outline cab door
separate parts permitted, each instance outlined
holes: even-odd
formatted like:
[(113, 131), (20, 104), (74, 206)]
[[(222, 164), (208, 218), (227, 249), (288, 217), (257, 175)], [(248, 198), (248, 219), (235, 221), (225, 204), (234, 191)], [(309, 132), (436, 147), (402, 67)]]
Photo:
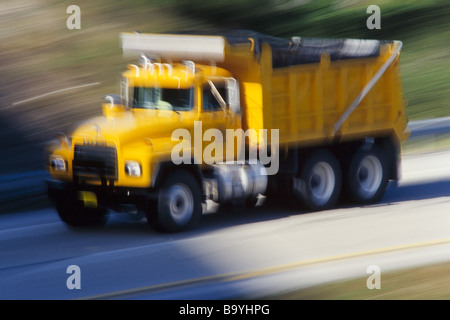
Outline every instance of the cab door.
[[(204, 163), (210, 164), (225, 161), (228, 159), (235, 159), (235, 148), (227, 147), (227, 129), (234, 130), (240, 128), (239, 94), (236, 81), (225, 78), (211, 79), (204, 83), (202, 90), (202, 114), (203, 150)], [(238, 141), (234, 144), (239, 144), (239, 139), (235, 139)]]

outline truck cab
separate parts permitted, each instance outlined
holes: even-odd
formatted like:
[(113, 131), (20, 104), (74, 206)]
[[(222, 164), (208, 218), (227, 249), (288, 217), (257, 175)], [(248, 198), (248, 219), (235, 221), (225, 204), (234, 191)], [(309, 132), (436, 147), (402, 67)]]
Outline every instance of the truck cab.
[[(201, 214), (201, 205), (204, 201), (203, 181), (211, 170), (210, 165), (238, 159), (234, 148), (227, 148), (226, 131), (241, 128), (241, 117), (239, 87), (237, 80), (226, 70), (213, 65), (203, 65), (188, 61), (181, 63), (164, 63), (142, 55), (139, 65), (130, 65), (122, 75), (121, 95), (106, 95), (102, 107), (103, 115), (89, 120), (77, 128), (70, 138), (61, 135), (59, 143), (52, 151), (49, 169), (53, 178), (49, 183), (49, 192), (63, 221), (74, 226), (104, 223), (108, 207), (117, 210), (131, 209), (146, 212), (149, 221), (155, 227), (166, 230), (179, 230), (194, 224)], [(157, 199), (167, 194), (171, 199), (173, 213), (167, 218), (158, 216), (158, 205), (165, 200)], [(189, 211), (188, 222), (176, 220), (186, 215), (185, 210)], [(207, 143), (212, 145), (210, 152), (203, 152)], [(174, 187), (180, 179), (183, 183), (183, 187)], [(240, 136), (232, 136), (240, 141)], [(176, 135), (181, 129), (183, 134)]]

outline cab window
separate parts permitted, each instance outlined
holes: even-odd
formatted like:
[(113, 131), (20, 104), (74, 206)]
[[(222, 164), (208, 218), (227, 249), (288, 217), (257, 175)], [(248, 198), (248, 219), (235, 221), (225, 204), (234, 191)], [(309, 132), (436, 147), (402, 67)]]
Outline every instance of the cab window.
[(213, 87), (208, 82), (203, 88), (203, 111), (220, 111), (224, 110), (227, 104), (228, 104), (227, 91), (224, 83), (213, 83)]
[(134, 89), (133, 108), (168, 110), (181, 111), (188, 111), (192, 109), (193, 105), (193, 88), (183, 89), (162, 88), (144, 87), (135, 87)]

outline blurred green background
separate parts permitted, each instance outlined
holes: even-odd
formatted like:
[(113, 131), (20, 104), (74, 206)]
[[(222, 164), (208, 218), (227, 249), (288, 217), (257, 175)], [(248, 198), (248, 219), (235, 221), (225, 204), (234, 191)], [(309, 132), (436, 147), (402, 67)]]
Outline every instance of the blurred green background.
[[(310, 1), (302, 0), (164, 0), (98, 1), (3, 0), (0, 5), (0, 68), (2, 76), (0, 81), (0, 174), (28, 170), (43, 169), (45, 143), (54, 138), (59, 131), (69, 132), (81, 121), (89, 117), (100, 114), (102, 97), (107, 94), (118, 92), (118, 77), (128, 62), (122, 56), (119, 39), (119, 32), (138, 30), (142, 32), (167, 32), (186, 29), (209, 30), (217, 28), (242, 28), (287, 38), (293, 36), (339, 38), (361, 38), (400, 40), (404, 43), (401, 62), (405, 98), (409, 101), (407, 112), (411, 120), (439, 117), (450, 115), (448, 104), (450, 100), (450, 7), (447, 0), (416, 1), (412, 0), (395, 1), (329, 0)], [(366, 13), (368, 5), (378, 5), (381, 10), (381, 30), (370, 30), (365, 26), (370, 14)], [(66, 10), (69, 5), (78, 5), (81, 10), (81, 30), (69, 30), (65, 24), (70, 15)], [(93, 84), (82, 88), (75, 87), (86, 84)]]

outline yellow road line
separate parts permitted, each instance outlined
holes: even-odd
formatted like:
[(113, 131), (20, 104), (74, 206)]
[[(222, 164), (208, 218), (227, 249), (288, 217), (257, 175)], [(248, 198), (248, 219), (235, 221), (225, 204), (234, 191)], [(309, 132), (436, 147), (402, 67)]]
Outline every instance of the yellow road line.
[(404, 245), (401, 245), (383, 248), (370, 250), (356, 252), (326, 257), (311, 259), (282, 265), (249, 272), (233, 277), (231, 281), (246, 279), (254, 277), (278, 273), (290, 270), (304, 266), (345, 259), (361, 257), (363, 256), (379, 254), (402, 250), (417, 248), (435, 245), (444, 244), (450, 244), (450, 238), (442, 239), (422, 242)]
[(441, 239), (421, 242), (403, 245), (394, 246), (383, 248), (356, 252), (331, 256), (319, 258), (310, 259), (252, 271), (231, 273), (227, 274), (215, 275), (161, 284), (119, 291), (87, 297), (82, 299), (100, 299), (117, 298), (121, 296), (134, 295), (141, 293), (154, 291), (198, 283), (221, 280), (224, 282), (230, 282), (274, 274), (283, 272), (310, 265), (346, 259), (392, 252), (397, 251), (444, 244), (450, 244), (450, 238)]

